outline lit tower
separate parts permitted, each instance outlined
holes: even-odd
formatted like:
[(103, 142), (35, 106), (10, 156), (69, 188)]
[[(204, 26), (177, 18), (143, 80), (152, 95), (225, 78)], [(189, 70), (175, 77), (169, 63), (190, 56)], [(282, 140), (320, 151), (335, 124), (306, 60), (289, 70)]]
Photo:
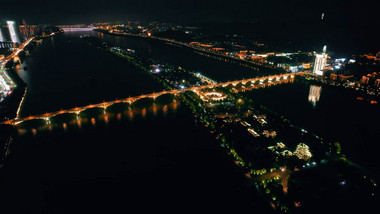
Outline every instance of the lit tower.
[(12, 42), (15, 43), (20, 43), (16, 34), (15, 26), (15, 22), (13, 21), (7, 21), (8, 26), (10, 35), (11, 37)]
[(4, 42), (5, 41), (1, 30), (1, 25), (0, 27), (0, 42)]
[(326, 66), (328, 54), (327, 56), (326, 51), (326, 44), (323, 48), (323, 53), (321, 54), (316, 54), (316, 58), (315, 60), (313, 74), (319, 75), (322, 76), (323, 74), (323, 70), (324, 70)]

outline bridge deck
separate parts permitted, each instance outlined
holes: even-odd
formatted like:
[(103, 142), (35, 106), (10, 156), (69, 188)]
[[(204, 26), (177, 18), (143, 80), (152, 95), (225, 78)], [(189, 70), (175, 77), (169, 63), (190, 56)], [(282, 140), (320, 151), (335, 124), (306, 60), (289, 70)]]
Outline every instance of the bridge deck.
[[(199, 90), (207, 88), (222, 87), (226, 87), (230, 85), (236, 86), (237, 84), (241, 83), (244, 85), (250, 82), (264, 81), (267, 80), (270, 82), (267, 84), (273, 84), (272, 80), (276, 82), (287, 80), (289, 78), (293, 78), (297, 75), (305, 75), (307, 72), (300, 72), (298, 73), (293, 73), (274, 75), (240, 80), (225, 82), (206, 85), (203, 86), (191, 87), (179, 90), (176, 89), (167, 91), (163, 91), (155, 93), (148, 94), (127, 98), (95, 104), (63, 110), (32, 116), (21, 118), (17, 118), (10, 120), (8, 120), (1, 123), (4, 124), (16, 125), (20, 123), (28, 120), (39, 119), (48, 119), (51, 117), (61, 114), (70, 113), (74, 113), (78, 114), (84, 110), (92, 108), (106, 108), (111, 105), (118, 103), (132, 103), (140, 99), (147, 98), (155, 98), (162, 95), (167, 94), (177, 94), (186, 91), (195, 90)], [(244, 91), (257, 88), (257, 87), (244, 88), (246, 89), (240, 91)]]

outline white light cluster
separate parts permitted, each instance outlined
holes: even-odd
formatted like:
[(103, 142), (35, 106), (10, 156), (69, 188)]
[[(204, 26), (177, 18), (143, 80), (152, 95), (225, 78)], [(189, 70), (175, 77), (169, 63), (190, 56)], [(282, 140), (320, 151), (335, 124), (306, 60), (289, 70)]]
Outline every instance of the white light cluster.
[(0, 31), (0, 42), (4, 42), (5, 41), (3, 36), (2, 33), (1, 28)]
[(20, 43), (17, 37), (15, 29), (15, 22), (11, 21), (7, 21), (7, 23), (9, 30), (12, 42), (15, 43)]

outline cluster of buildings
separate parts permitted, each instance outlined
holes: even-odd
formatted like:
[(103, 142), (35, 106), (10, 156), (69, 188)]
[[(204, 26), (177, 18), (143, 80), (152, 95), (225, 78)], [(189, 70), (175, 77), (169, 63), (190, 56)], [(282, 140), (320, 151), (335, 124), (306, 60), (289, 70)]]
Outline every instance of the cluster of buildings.
[(380, 74), (376, 72), (371, 73), (373, 74), (367, 74), (366, 76), (362, 76), (361, 81), (360, 81), (362, 85), (367, 85), (372, 86), (376, 88), (380, 88)]
[(187, 34), (191, 34), (194, 29), (193, 27), (190, 27), (174, 25), (168, 23), (164, 23), (152, 22), (144, 24), (138, 21), (129, 21), (125, 22), (111, 22), (93, 23), (92, 22), (91, 27), (109, 31), (112, 33), (126, 33), (137, 34), (143, 36), (150, 36), (163, 32), (170, 30), (179, 30), (183, 31)]
[[(221, 47), (209, 43), (191, 42), (188, 45), (195, 48), (200, 49), (207, 51), (242, 60), (246, 60), (260, 65), (283, 69), (290, 72), (298, 72), (307, 70), (311, 69), (312, 63), (309, 61), (293, 62), (292, 58), (301, 55), (307, 55), (312, 56), (312, 53), (298, 53), (300, 52), (292, 53), (281, 53), (270, 52), (260, 53), (256, 53), (256, 51), (250, 50), (243, 46), (235, 44), (232, 49), (230, 48)], [(263, 46), (265, 44), (258, 43), (254, 43), (259, 46)]]
[[(379, 94), (380, 86), (380, 76), (379, 72), (380, 64), (380, 51), (375, 55), (370, 54), (358, 55), (352, 59), (346, 60), (345, 58), (337, 59), (331, 59), (326, 52), (326, 46), (325, 46), (322, 53), (315, 54), (315, 59), (313, 71), (313, 75), (322, 77), (327, 80), (330, 84), (337, 85), (343, 85), (362, 90), (364, 88), (368, 89), (367, 93), (372, 94)], [(315, 103), (317, 96), (308, 97), (310, 102)], [(313, 89), (313, 92), (319, 90)]]
[(15, 48), (20, 44), (27, 40), (29, 38), (36, 35), (37, 34), (39, 30), (39, 26), (35, 25), (27, 25), (25, 21), (23, 19), (20, 25), (19, 23), (18, 23), (14, 21), (7, 21), (4, 23), (0, 23), (0, 49), (10, 49)]

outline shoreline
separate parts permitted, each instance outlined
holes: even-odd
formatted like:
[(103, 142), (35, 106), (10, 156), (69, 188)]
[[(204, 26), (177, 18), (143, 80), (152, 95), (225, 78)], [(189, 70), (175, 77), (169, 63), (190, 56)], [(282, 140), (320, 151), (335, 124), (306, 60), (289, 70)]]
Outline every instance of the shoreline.
[(287, 73), (287, 71), (281, 69), (268, 67), (263, 65), (259, 65), (249, 61), (236, 58), (230, 56), (226, 56), (218, 53), (215, 53), (195, 48), (174, 40), (167, 39), (159, 37), (155, 37), (151, 36), (151, 37), (133, 34), (125, 33), (111, 33), (106, 30), (98, 29), (94, 29), (95, 32), (99, 32), (111, 35), (126, 37), (132, 37), (149, 40), (156, 41), (164, 42), (164, 43), (178, 47), (189, 49), (200, 55), (204, 55), (215, 58), (219, 60), (227, 60), (232, 63), (236, 63), (242, 66), (248, 67), (254, 70), (259, 71), (261, 70), (259, 69), (267, 69), (269, 70), (264, 72), (266, 72), (270, 71), (277, 74)]

